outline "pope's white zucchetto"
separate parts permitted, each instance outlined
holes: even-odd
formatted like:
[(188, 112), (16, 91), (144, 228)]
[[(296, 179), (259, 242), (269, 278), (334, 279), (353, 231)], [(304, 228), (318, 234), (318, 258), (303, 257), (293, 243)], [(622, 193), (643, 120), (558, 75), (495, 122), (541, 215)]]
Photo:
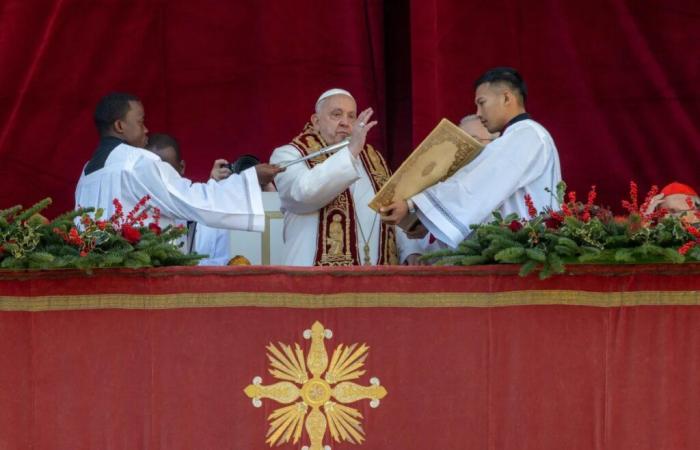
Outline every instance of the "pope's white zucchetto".
[(316, 110), (318, 111), (321, 102), (327, 98), (336, 95), (346, 95), (354, 100), (354, 98), (349, 91), (342, 89), (338, 88), (334, 88), (326, 91), (321, 94), (318, 99), (315, 105)]

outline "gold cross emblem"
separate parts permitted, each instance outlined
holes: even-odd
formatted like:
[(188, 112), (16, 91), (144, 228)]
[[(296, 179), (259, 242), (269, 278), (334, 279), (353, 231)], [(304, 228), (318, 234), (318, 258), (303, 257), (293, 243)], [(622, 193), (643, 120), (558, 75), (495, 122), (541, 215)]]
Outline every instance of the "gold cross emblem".
[(251, 398), (255, 407), (262, 406), (262, 399), (267, 398), (286, 405), (273, 411), (268, 418), (270, 424), (266, 437), (266, 443), (272, 446), (291, 442), (297, 444), (304, 428), (309, 436), (310, 447), (304, 446), (304, 450), (329, 450), (329, 446), (322, 447), (327, 428), (335, 442), (347, 441), (357, 445), (366, 440), (361, 422), (362, 415), (357, 409), (345, 405), (369, 398), (371, 408), (376, 408), (387, 393), (377, 378), (371, 378), (369, 387), (350, 382), (365, 374), (364, 365), (369, 347), (364, 344), (337, 345), (329, 362), (324, 340), (332, 338), (332, 332), (317, 321), (303, 333), (304, 339), (312, 339), (307, 358), (299, 345), (295, 342), (294, 347), (281, 343), (276, 346), (271, 343), (266, 347), (270, 366), (269, 372), (275, 378), (282, 381), (269, 385), (262, 385), (262, 377), (256, 376), (251, 384), (244, 389), (245, 394)]

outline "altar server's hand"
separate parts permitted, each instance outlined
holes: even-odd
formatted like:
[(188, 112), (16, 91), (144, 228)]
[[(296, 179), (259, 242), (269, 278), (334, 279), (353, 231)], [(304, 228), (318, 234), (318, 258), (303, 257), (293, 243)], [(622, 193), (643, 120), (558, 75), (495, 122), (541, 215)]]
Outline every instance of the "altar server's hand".
[(217, 159), (214, 163), (213, 167), (210, 173), (210, 178), (219, 181), (229, 177), (232, 173), (228, 166), (229, 164), (227, 160), (223, 159)]
[(270, 183), (274, 180), (274, 176), (286, 169), (271, 164), (263, 163), (255, 166), (256, 173), (261, 186), (264, 186)]
[(400, 222), (408, 213), (408, 203), (404, 200), (396, 200), (389, 205), (380, 208), (381, 220), (389, 224), (396, 224)]
[(362, 111), (353, 124), (349, 146), (349, 149), (353, 156), (357, 157), (363, 149), (365, 144), (366, 136), (369, 130), (377, 124), (377, 121), (368, 122), (373, 113), (372, 108), (367, 108), (366, 110)]

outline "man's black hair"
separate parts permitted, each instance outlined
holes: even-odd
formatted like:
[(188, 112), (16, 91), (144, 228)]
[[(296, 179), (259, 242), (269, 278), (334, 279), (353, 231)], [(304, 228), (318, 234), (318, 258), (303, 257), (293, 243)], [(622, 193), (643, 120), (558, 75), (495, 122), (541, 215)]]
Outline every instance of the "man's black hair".
[(234, 163), (230, 164), (230, 169), (233, 173), (238, 174), (247, 169), (256, 165), (260, 163), (260, 161), (255, 155), (246, 154), (238, 158)]
[(94, 121), (98, 131), (101, 136), (106, 134), (117, 120), (123, 120), (130, 108), (129, 101), (140, 102), (139, 98), (131, 94), (126, 93), (112, 92), (101, 98), (96, 107), (94, 114)]
[(527, 87), (522, 77), (516, 69), (509, 67), (497, 67), (488, 70), (475, 81), (474, 86), (475, 89), (485, 83), (503, 83), (513, 90), (518, 92), (522, 98), (523, 105), (527, 99)]
[(175, 138), (167, 134), (150, 134), (148, 140), (148, 144), (146, 148), (153, 151), (162, 150), (167, 147), (171, 147), (175, 150), (176, 156), (178, 161), (182, 161), (179, 143)]

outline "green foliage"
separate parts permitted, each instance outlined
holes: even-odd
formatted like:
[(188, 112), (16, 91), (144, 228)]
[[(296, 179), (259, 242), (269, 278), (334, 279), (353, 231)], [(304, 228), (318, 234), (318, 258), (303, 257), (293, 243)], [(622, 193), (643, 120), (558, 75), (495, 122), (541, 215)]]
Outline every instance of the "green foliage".
[[(696, 238), (686, 224), (677, 218), (669, 216), (659, 219), (634, 211), (627, 216), (614, 218), (609, 211), (589, 204), (586, 210), (596, 212), (584, 217), (584, 204), (568, 203), (568, 213), (547, 211), (530, 220), (523, 219), (510, 215), (504, 219), (500, 213), (493, 213), (493, 221), (480, 225), (471, 225), (472, 232), (468, 239), (459, 244), (457, 249), (446, 249), (426, 255), (422, 258), (443, 265), (461, 265), (502, 263), (521, 264), (520, 275), (525, 276), (538, 272), (541, 279), (565, 272), (565, 263), (628, 264), (653, 263), (677, 263), (700, 261), (700, 231)], [(554, 194), (562, 202), (564, 198), (565, 185), (561, 185)], [(678, 249), (686, 243), (691, 244), (688, 250)]]
[[(36, 269), (75, 268), (89, 270), (94, 268), (127, 267), (133, 268), (195, 264), (204, 256), (183, 254), (174, 242), (187, 232), (184, 228), (168, 227), (161, 231), (158, 227), (150, 228), (137, 221), (120, 220), (114, 216), (106, 221), (100, 221), (103, 211), (86, 208), (67, 212), (50, 221), (38, 214), (52, 202), (47, 198), (25, 210), (19, 205), (0, 211), (0, 269)], [(126, 223), (133, 228), (138, 240), (132, 244), (125, 238), (122, 230)], [(146, 200), (142, 200), (142, 219), (146, 218)], [(75, 227), (78, 220), (82, 226)], [(154, 217), (154, 224), (159, 220)]]

